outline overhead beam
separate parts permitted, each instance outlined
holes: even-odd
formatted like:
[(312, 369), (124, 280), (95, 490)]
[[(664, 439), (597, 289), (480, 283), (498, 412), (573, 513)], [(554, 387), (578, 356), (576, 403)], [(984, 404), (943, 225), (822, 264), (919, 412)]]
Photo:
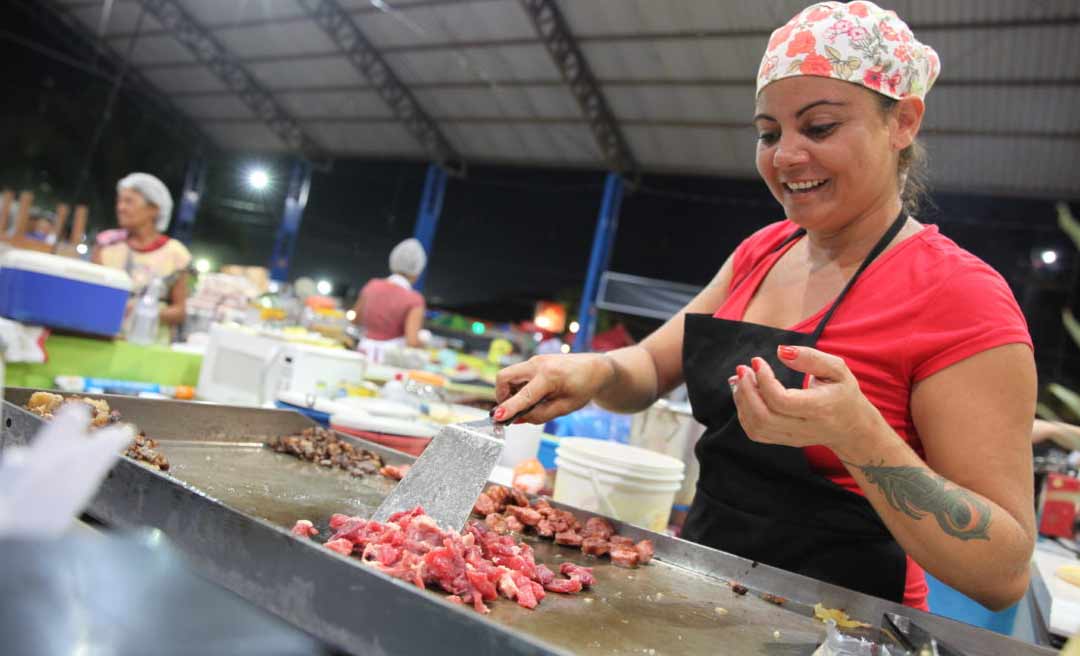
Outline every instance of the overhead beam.
[(330, 161), (322, 146), (303, 130), (300, 124), (254, 76), (243, 64), (222, 45), (220, 41), (200, 24), (183, 8), (178, 0), (138, 0), (144, 9), (152, 15), (169, 31), (172, 36), (189, 50), (199, 62), (212, 72), (251, 109), (256, 116), (264, 123), (289, 147), (313, 162), (326, 164)]
[[(615, 32), (575, 35), (578, 43), (601, 44), (625, 42), (679, 41), (699, 41), (709, 39), (740, 38), (768, 39), (772, 32), (771, 28), (749, 27), (743, 28), (685, 29), (632, 32)], [(909, 24), (910, 29), (917, 33), (954, 30), (1008, 30), (1020, 28), (1065, 27), (1080, 25), (1080, 14), (1040, 18), (992, 19), (957, 21), (943, 21)], [(403, 44), (383, 48), (383, 53), (518, 46), (534, 40), (526, 39), (508, 38), (460, 42)], [(302, 15), (223, 22), (207, 27), (212, 32), (260, 27), (271, 24), (278, 25), (304, 22), (308, 17)], [(392, 11), (397, 11), (482, 0), (451, 0), (427, 4), (418, 3), (396, 6)], [(374, 7), (363, 7), (347, 10), (351, 15), (383, 13)], [(168, 35), (168, 30), (146, 30), (144, 36)], [(118, 40), (128, 37), (129, 33), (117, 32), (110, 35), (109, 39)]]
[[(123, 57), (103, 40), (98, 38), (84, 25), (54, 0), (18, 0), (15, 4), (40, 25), (54, 34), (75, 53), (83, 58), (83, 62), (63, 62), (114, 84), (122, 74), (122, 87), (128, 89), (141, 105), (148, 107), (163, 118), (169, 129), (189, 140), (196, 151), (215, 148), (215, 141), (168, 99), (168, 95), (151, 82), (131, 65), (125, 66)], [(63, 60), (62, 54), (44, 50), (39, 44), (37, 48), (43, 55)]]
[[(416, 0), (405, 4), (395, 3), (388, 9), (381, 8), (374, 2), (368, 4), (346, 9), (350, 15), (374, 15), (386, 13), (402, 13), (451, 5), (458, 7), (471, 4), (486, 4), (510, 2), (515, 0)], [(274, 25), (286, 25), (292, 23), (304, 23), (309, 19), (302, 11), (292, 15), (281, 14), (271, 17), (239, 19), (228, 19), (206, 26), (211, 32)], [(100, 7), (103, 0), (86, 0), (66, 5), (64, 10), (75, 11)], [(144, 35), (150, 36), (169, 35), (168, 30), (145, 30)], [(122, 34), (118, 32), (109, 38)], [(131, 2), (138, 0), (125, 0)]]
[(400, 79), (378, 51), (362, 32), (349, 13), (335, 0), (297, 0), (300, 4), (368, 81), (409, 133), (423, 148), (431, 160), (453, 175), (464, 175), (465, 163), (435, 122), (417, 100), (412, 92)]
[[(1043, 139), (1080, 140), (1080, 131), (1065, 129), (1012, 129), (1006, 130), (922, 127), (919, 134), (923, 136), (930, 135), (994, 138)], [(457, 125), (490, 125), (583, 126), (587, 121), (579, 116), (549, 116), (545, 117), (484, 115), (446, 115), (434, 117), (439, 123)], [(749, 122), (664, 118), (636, 118), (621, 120), (621, 126), (630, 127), (692, 129), (727, 130), (739, 130), (751, 136), (753, 129)], [(390, 125), (397, 121), (391, 117), (369, 116), (311, 115), (302, 119), (307, 124), (360, 125)], [(244, 117), (202, 117), (203, 122), (219, 124), (249, 124), (254, 120)]]
[(521, 4), (526, 12), (564, 80), (578, 103), (588, 123), (603, 157), (611, 170), (635, 182), (639, 176), (639, 166), (623, 134), (596, 78), (554, 0), (521, 0)]
[[(728, 87), (754, 88), (756, 81), (752, 78), (603, 78), (600, 81), (604, 87), (701, 87), (705, 88)], [(508, 79), (478, 82), (468, 81), (451, 81), (412, 83), (409, 87), (414, 90), (457, 90), (468, 91), (489, 89), (496, 92), (501, 88), (532, 89), (551, 88), (562, 88), (565, 83), (558, 79)], [(1066, 87), (1080, 86), (1080, 78), (1044, 79), (1020, 78), (983, 79), (971, 78), (945, 78), (935, 82), (934, 88), (957, 87), (1007, 87), (1011, 88)], [(363, 92), (375, 90), (370, 84), (350, 85), (300, 86), (274, 86), (273, 91), (278, 94), (309, 94)], [(172, 97), (195, 98), (211, 98), (231, 95), (229, 91), (213, 89), (171, 92)]]

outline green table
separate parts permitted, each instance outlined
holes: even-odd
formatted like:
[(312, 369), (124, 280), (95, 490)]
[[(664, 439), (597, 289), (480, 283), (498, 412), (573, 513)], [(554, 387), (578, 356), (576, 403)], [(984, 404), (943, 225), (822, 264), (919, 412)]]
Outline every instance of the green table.
[(177, 352), (162, 346), (140, 346), (121, 340), (114, 341), (52, 334), (46, 341), (47, 362), (41, 364), (7, 363), (5, 385), (14, 387), (53, 388), (55, 376), (70, 375), (157, 383), (163, 385), (197, 385), (202, 359), (199, 355)]

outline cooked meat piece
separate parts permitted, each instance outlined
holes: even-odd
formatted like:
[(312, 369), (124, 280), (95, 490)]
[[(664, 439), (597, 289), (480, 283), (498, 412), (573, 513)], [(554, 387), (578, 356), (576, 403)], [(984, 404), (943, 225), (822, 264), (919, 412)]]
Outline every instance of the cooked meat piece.
[(652, 560), (655, 550), (652, 540), (645, 539), (638, 542), (635, 547), (639, 555), (639, 564), (647, 564)]
[(584, 539), (578, 534), (572, 531), (564, 531), (555, 533), (555, 543), (566, 546), (580, 547)]
[(622, 546), (615, 546), (613, 543), (610, 553), (611, 562), (617, 566), (628, 568), (636, 568), (639, 562), (639, 553), (635, 548)]
[(119, 420), (119, 414), (111, 410), (107, 402), (103, 400), (77, 396), (70, 396), (66, 398), (58, 394), (47, 392), (34, 392), (24, 407), (30, 411), (46, 419), (52, 419), (54, 414), (61, 406), (76, 403), (81, 403), (89, 407), (91, 414), (89, 428), (93, 429), (100, 428), (115, 423)]
[(412, 466), (410, 465), (404, 464), (399, 466), (387, 465), (379, 469), (379, 473), (388, 478), (398, 481), (402, 480)]
[(31, 396), (25, 406), (26, 409), (40, 416), (47, 418), (51, 418), (53, 414), (60, 406), (64, 401), (64, 397), (58, 394), (47, 392), (35, 392)]
[(529, 500), (527, 495), (522, 491), (515, 488), (510, 488), (510, 497), (507, 504), (527, 508), (529, 505)]
[(605, 555), (609, 552), (610, 548), (609, 542), (599, 537), (585, 537), (582, 542), (581, 547), (582, 552), (587, 555), (599, 557)]
[(100, 428), (115, 422), (107, 401), (87, 398), (82, 398), (77, 400), (91, 406), (92, 415), (91, 426), (94, 428)]
[(600, 517), (591, 517), (586, 522), (582, 535), (586, 537), (596, 537), (606, 540), (612, 536), (615, 532), (614, 528), (608, 520)]
[[(512, 515), (505, 516), (505, 524), (508, 531), (516, 533), (524, 533), (525, 525), (516, 517)], [(509, 508), (514, 506), (508, 506)]]
[(491, 513), (485, 517), (485, 524), (493, 531), (499, 534), (504, 534), (508, 532), (508, 529), (505, 518), (503, 515), (496, 513)]
[(570, 532), (574, 531), (575, 520), (567, 511), (558, 511), (557, 514), (553, 514), (551, 518), (551, 522), (557, 533), (560, 532)]
[[(334, 432), (321, 427), (310, 427), (294, 435), (272, 437), (265, 444), (276, 452), (290, 454), (317, 464), (323, 467), (340, 469), (354, 476), (373, 475), (383, 467), (383, 461), (377, 454), (357, 447), (342, 439)], [(405, 470), (396, 468), (403, 476)]]
[(538, 511), (528, 507), (516, 506), (511, 505), (506, 507), (506, 512), (519, 520), (523, 524), (527, 526), (536, 526), (541, 522), (542, 518)]
[(124, 455), (151, 465), (163, 471), (167, 471), (170, 467), (169, 463), (165, 456), (154, 450), (158, 447), (157, 441), (149, 438), (143, 433), (139, 433), (125, 451)]
[(353, 454), (349, 453), (345, 453), (338, 456), (341, 468), (348, 469), (353, 476), (371, 476), (379, 473), (380, 468), (378, 462), (371, 460), (364, 460), (356, 461)]
[(511, 493), (509, 489), (501, 486), (491, 485), (484, 491), (492, 500), (495, 504), (496, 508), (496, 512), (503, 512)]
[(744, 595), (748, 593), (748, 588), (740, 583), (734, 582), (730, 582), (730, 586), (733, 592), (738, 595)]
[(762, 599), (770, 603), (777, 605), (782, 605), (786, 603), (787, 599), (784, 597), (768, 593), (762, 594)]
[(617, 535), (613, 535), (608, 538), (609, 543), (614, 547), (616, 546), (633, 547), (635, 543), (633, 539), (625, 536)]
[(555, 530), (549, 519), (543, 519), (538, 522), (535, 528), (539, 537), (552, 538), (555, 534)]
[(482, 492), (479, 496), (473, 508), (473, 513), (481, 517), (485, 517), (496, 512), (495, 503), (487, 494)]
[(560, 572), (564, 575), (570, 578), (578, 578), (581, 582), (582, 586), (588, 588), (595, 584), (596, 580), (593, 574), (592, 568), (585, 567), (568, 562), (564, 562), (560, 567)]
[[(106, 401), (76, 396), (66, 398), (57, 394), (45, 392), (34, 392), (25, 407), (30, 411), (48, 420), (53, 418), (53, 413), (63, 405), (74, 403), (83, 403), (90, 408), (92, 416), (89, 428), (92, 430), (116, 423), (119, 419), (119, 414), (111, 409)], [(158, 448), (157, 442), (148, 438), (140, 431), (125, 450), (124, 455), (142, 461), (163, 471), (169, 470), (169, 464), (164, 455), (157, 453), (154, 449)]]

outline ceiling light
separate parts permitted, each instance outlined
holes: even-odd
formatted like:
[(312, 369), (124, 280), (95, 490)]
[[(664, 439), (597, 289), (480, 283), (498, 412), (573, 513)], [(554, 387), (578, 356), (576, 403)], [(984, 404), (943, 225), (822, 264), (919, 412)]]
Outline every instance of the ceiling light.
[(255, 168), (250, 171), (248, 175), (248, 182), (252, 189), (259, 191), (266, 189), (269, 184), (269, 174), (264, 168)]

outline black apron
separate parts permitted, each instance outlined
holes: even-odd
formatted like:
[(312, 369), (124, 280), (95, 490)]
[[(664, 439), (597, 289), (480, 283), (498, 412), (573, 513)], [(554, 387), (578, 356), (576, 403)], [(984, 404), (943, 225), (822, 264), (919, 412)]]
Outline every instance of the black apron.
[[(812, 470), (801, 448), (753, 442), (741, 428), (728, 380), (739, 364), (749, 365), (752, 357), (761, 357), (768, 362), (786, 388), (803, 388), (804, 375), (783, 365), (776, 356), (779, 344), (814, 347), (831, 317), (859, 276), (899, 233), (907, 218), (902, 211), (833, 303), (812, 333), (799, 333), (751, 323), (713, 318), (709, 315), (687, 314), (684, 337), (683, 367), (694, 417), (707, 428), (694, 450), (701, 466), (696, 494), (681, 533), (684, 538), (737, 555), (888, 600), (902, 603), (906, 573), (906, 556), (866, 498), (842, 488)], [(786, 239), (773, 253), (806, 233), (801, 228)]]

